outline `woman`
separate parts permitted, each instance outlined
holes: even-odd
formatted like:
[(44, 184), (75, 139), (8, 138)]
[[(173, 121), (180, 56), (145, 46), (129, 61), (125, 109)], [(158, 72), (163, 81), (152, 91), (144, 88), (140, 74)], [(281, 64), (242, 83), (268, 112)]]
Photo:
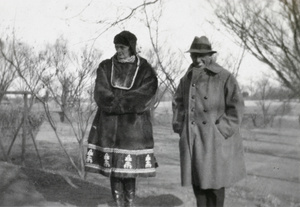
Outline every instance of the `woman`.
[(157, 78), (155, 72), (147, 61), (136, 54), (136, 43), (137, 39), (135, 35), (128, 31), (123, 31), (114, 37), (115, 48), (117, 52), (112, 58), (102, 61), (97, 70), (97, 75), (94, 96), (98, 109), (89, 135), (86, 162), (86, 170), (89, 172), (95, 172), (110, 177), (112, 194), (118, 206), (133, 206), (133, 202), (135, 195), (135, 191), (136, 177), (151, 177), (155, 176), (155, 172), (156, 162), (153, 150), (154, 144), (152, 132), (152, 125), (150, 119), (150, 104), (152, 99), (155, 95), (157, 88)]

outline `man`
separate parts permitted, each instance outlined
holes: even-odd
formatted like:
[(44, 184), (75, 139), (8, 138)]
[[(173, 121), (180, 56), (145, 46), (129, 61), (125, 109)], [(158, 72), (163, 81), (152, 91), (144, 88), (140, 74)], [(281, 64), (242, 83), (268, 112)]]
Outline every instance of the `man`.
[(212, 56), (216, 51), (211, 50), (211, 45), (207, 37), (203, 36), (194, 38), (189, 51), (192, 61), (192, 63), (184, 76), (180, 81), (172, 103), (173, 111), (173, 130), (180, 135), (179, 147), (180, 149), (181, 174), (182, 186), (192, 185), (197, 202), (197, 206), (223, 206), (225, 197), (225, 188), (242, 179), (246, 174), (242, 142), (239, 129), (243, 114), (244, 104), (242, 96), (237, 82), (232, 74), (213, 61)]

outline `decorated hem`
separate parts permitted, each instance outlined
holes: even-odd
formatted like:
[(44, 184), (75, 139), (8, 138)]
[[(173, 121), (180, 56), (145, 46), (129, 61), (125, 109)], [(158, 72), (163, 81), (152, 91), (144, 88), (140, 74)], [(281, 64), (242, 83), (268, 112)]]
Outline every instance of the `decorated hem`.
[(92, 172), (99, 173), (105, 176), (128, 177), (139, 177), (137, 176), (146, 177), (151, 177), (155, 176), (155, 172), (156, 162), (153, 149), (131, 150), (122, 149), (114, 148), (106, 148), (100, 147), (89, 143), (87, 151), (85, 168), (88, 172)]

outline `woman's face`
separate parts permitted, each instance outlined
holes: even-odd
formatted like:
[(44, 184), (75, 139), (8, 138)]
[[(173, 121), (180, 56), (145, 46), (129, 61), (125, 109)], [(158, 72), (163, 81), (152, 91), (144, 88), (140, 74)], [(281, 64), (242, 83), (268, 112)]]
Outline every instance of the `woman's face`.
[(123, 59), (127, 58), (131, 56), (130, 47), (122, 44), (115, 44), (115, 48), (117, 52), (117, 55), (118, 59)]

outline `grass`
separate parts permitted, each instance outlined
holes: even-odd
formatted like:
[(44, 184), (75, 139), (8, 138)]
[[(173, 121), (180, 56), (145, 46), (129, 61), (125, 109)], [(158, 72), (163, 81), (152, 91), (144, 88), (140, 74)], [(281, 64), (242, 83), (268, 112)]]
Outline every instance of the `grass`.
[[(295, 127), (286, 128), (283, 123), (279, 129), (278, 125), (264, 129), (260, 129), (249, 127), (249, 123), (245, 122), (242, 127), (242, 132), (244, 140), (246, 163), (248, 174), (248, 178), (228, 190), (226, 195), (227, 199), (227, 206), (235, 207), (242, 206), (284, 206), (295, 207), (300, 206), (299, 189), (299, 162), (300, 157), (299, 150), (299, 129)], [(69, 183), (73, 184), (83, 190), (82, 196), (92, 199), (90, 205), (93, 206), (110, 204), (111, 200), (109, 184), (109, 180), (102, 176), (94, 174), (88, 174), (86, 178), (87, 183), (81, 183), (76, 174), (76, 172), (63, 152), (55, 137), (52, 137), (50, 129), (45, 121), (40, 130), (38, 137), (38, 147), (42, 158), (43, 170), (38, 170), (40, 166), (32, 141), (28, 140), (26, 146), (25, 167), (23, 171), (32, 181), (38, 191), (40, 191), (49, 202), (64, 202), (79, 206), (85, 205), (79, 198), (86, 200), (79, 195), (79, 190), (73, 187)], [(178, 136), (172, 132), (170, 103), (164, 103), (156, 112), (156, 117), (154, 126), (155, 150), (159, 166), (156, 177), (147, 179), (139, 179), (137, 196), (139, 204), (160, 205), (159, 202), (167, 206), (194, 206), (195, 202), (192, 190), (180, 187)], [(75, 138), (72, 140), (71, 130), (67, 124), (60, 124), (58, 115), (54, 117), (58, 120), (59, 133), (63, 136), (64, 145), (74, 160), (79, 163), (78, 154), (78, 146)], [(19, 136), (10, 156), (14, 164), (21, 165), (21, 136)], [(98, 194), (91, 193), (90, 198), (88, 194), (89, 189), (104, 192), (103, 198)], [(287, 121), (283, 120), (281, 121), (288, 125), (297, 124), (296, 120), (287, 119), (292, 123), (285, 123)], [(71, 178), (70, 183), (66, 182), (65, 176)], [(70, 200), (62, 198), (68, 196)], [(0, 160), (4, 158), (0, 154)], [(63, 193), (57, 194), (58, 191)]]

